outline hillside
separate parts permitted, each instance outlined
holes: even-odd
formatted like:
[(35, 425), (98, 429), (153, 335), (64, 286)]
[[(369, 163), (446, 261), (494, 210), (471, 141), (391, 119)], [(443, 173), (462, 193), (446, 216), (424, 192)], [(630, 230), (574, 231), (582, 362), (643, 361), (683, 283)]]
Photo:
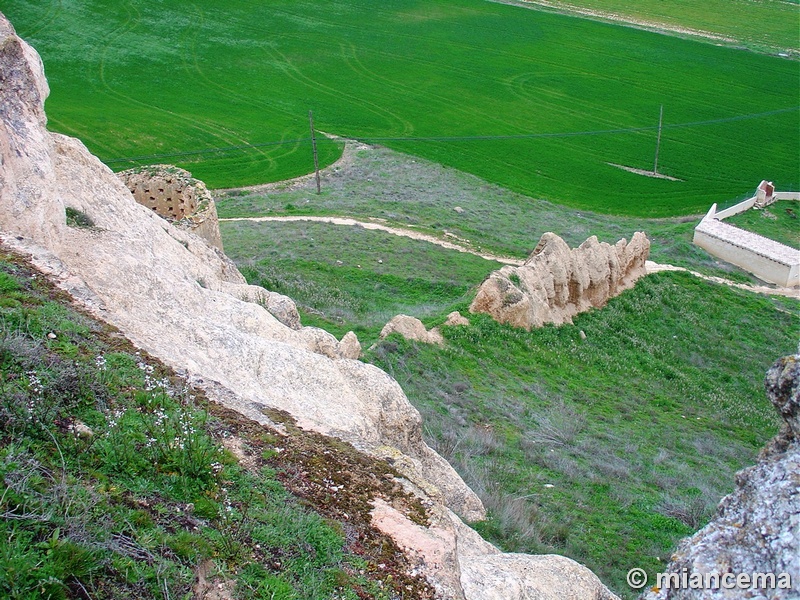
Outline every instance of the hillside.
[[(187, 594), (194, 580), (247, 597), (437, 597), (474, 600), (615, 598), (603, 583), (626, 598), (625, 572), (633, 566), (662, 571), (677, 540), (705, 523), (720, 497), (733, 489), (736, 471), (749, 463), (781, 423), (762, 396), (763, 373), (776, 356), (794, 352), (800, 329), (798, 300), (757, 295), (680, 273), (651, 274), (606, 305), (576, 317), (573, 324), (526, 331), (498, 324), (484, 315), (469, 315), (469, 325), (442, 326), (443, 346), (423, 344), (394, 335), (378, 340), (381, 324), (397, 310), (417, 314), (431, 327), (455, 308), (465, 314), (475, 288), (497, 262), (453, 249), (355, 226), (272, 222), (222, 222), (223, 241), (242, 272), (222, 252), (135, 202), (128, 189), (75, 139), (46, 131), (43, 105), (49, 91), (39, 59), (0, 15), (0, 171), (1, 312), (3, 324), (4, 479), (11, 577), (1, 585), (33, 593), (45, 586), (66, 596), (132, 594)], [(652, 233), (660, 256), (712, 273), (748, 279), (714, 262), (687, 242), (690, 220), (613, 217), (536, 200), (420, 158), (361, 148), (369, 162), (335, 165), (324, 173), (325, 194), (316, 196), (303, 181), (225, 193), (219, 215), (351, 214), (419, 227), (417, 231), (523, 258), (536, 243), (536, 232), (557, 223), (578, 243), (585, 232), (630, 236), (635, 223)], [(48, 281), (70, 294), (81, 310), (67, 306)], [(356, 361), (355, 355), (351, 329), (358, 332), (366, 352)]]
[[(354, 345), (317, 328), (299, 325), (292, 300), (248, 284), (226, 256), (194, 234), (176, 226), (139, 203), (121, 181), (76, 139), (46, 131), (44, 103), (49, 91), (40, 58), (0, 16), (0, 163), (3, 185), (0, 190), (0, 241), (8, 251), (21, 255), (94, 316), (115, 327), (145, 352), (185, 375), (189, 384), (203, 390), (209, 400), (273, 430), (290, 429), (287, 414), (304, 430), (328, 436), (347, 454), (347, 445), (396, 469), (371, 472), (406, 492), (401, 498), (382, 494), (383, 484), (363, 485), (358, 481), (362, 459), (356, 455), (340, 470), (319, 446), (302, 453), (310, 464), (292, 477), (301, 489), (307, 476), (311, 487), (321, 477), (331, 495), (350, 482), (357, 491), (371, 527), (391, 538), (407, 558), (409, 577), (421, 576), (437, 596), (459, 600), (524, 598), (533, 594), (546, 599), (566, 598), (560, 582), (567, 576), (571, 582), (567, 598), (616, 598), (589, 569), (565, 557), (505, 553), (482, 538), (464, 522), (484, 519), (485, 507), (454, 469), (422, 439), (422, 419), (395, 380), (374, 366), (349, 357)], [(147, 380), (151, 369), (143, 361), (144, 387), (161, 387), (167, 397), (155, 403), (142, 396), (140, 410), (114, 415), (112, 429), (145, 426), (134, 439), (111, 444), (110, 452), (125, 459), (113, 469), (143, 472), (156, 480), (163, 469), (168, 484), (192, 488), (205, 480), (214, 494), (213, 466), (191, 460), (186, 441), (196, 434), (204, 459), (211, 447), (203, 433), (190, 430), (191, 406), (179, 407), (170, 398), (166, 384)], [(32, 522), (25, 529), (25, 543), (58, 545), (61, 533), (57, 523), (48, 542), (46, 526), (54, 515), (33, 513)], [(17, 382), (33, 397), (31, 412), (47, 399), (45, 381), (26, 371), (26, 381)], [(339, 538), (323, 527), (334, 572), (346, 560)], [(267, 499), (252, 497), (244, 505), (265, 510), (271, 520)], [(16, 502), (7, 511), (11, 519), (29, 517)], [(415, 583), (408, 581), (399, 597), (416, 597)], [(10, 499), (16, 478), (4, 479), (4, 498)], [(290, 514), (282, 516), (290, 528), (302, 516)], [(257, 596), (296, 595), (272, 590), (260, 591)], [(268, 566), (258, 571), (254, 585), (268, 577)], [(18, 430), (4, 444), (24, 443)], [(344, 585), (346, 577), (335, 573), (333, 587)], [(25, 552), (25, 545), (12, 548), (13, 560)], [(12, 293), (25, 282), (11, 282), (6, 285)], [(185, 470), (200, 463), (202, 474)], [(26, 492), (27, 475), (16, 488)], [(57, 340), (59, 333), (51, 330), (45, 337)], [(27, 368), (24, 358), (15, 371)], [(75, 421), (75, 430), (89, 434)], [(238, 460), (247, 467), (247, 453)], [(63, 568), (56, 575), (70, 576)]]
[(4, 490), (0, 504), (0, 593), (9, 598), (239, 598), (360, 598), (432, 597), (430, 586), (419, 577), (410, 576), (411, 566), (392, 540), (370, 526), (370, 495), (411, 505), (424, 520), (425, 510), (392, 479), (400, 475), (384, 462), (370, 459), (349, 446), (298, 429), (288, 415), (269, 413), (282, 427), (273, 430), (208, 400), (202, 390), (189, 385), (185, 378), (128, 342), (118, 330), (87, 315), (19, 255), (0, 249), (0, 472)]
[[(634, 563), (653, 573), (663, 567), (677, 541), (709, 520), (718, 501), (732, 489), (735, 472), (753, 462), (759, 448), (775, 433), (779, 422), (764, 397), (761, 381), (775, 354), (794, 352), (800, 333), (800, 304), (793, 298), (769, 298), (707, 282), (682, 273), (653, 273), (601, 310), (579, 316), (573, 325), (523, 332), (466, 311), (479, 283), (501, 264), (429, 243), (350, 225), (282, 220), (308, 216), (356, 216), (362, 221), (404, 228), (479, 250), (523, 260), (545, 231), (554, 231), (576, 246), (592, 233), (609, 243), (643, 229), (653, 242), (651, 258), (739, 281), (752, 281), (744, 272), (718, 263), (690, 242), (697, 219), (634, 219), (566, 209), (541, 200), (525, 198), (464, 173), (383, 148), (352, 145), (341, 162), (322, 172), (322, 194), (318, 195), (312, 178), (216, 194), (221, 217), (271, 217), (275, 221), (221, 221), (226, 248), (250, 281), (295, 297), (304, 320), (338, 333), (355, 330), (367, 348), (365, 359), (392, 373), (424, 417), (426, 439), (459, 470), (488, 507), (490, 520), (479, 529), (507, 550), (564, 553), (589, 566), (622, 597), (630, 593), (624, 577)], [(397, 312), (417, 316), (429, 327), (440, 325), (451, 310), (460, 310), (472, 322), (468, 328), (444, 327), (445, 348), (398, 338), (377, 339), (382, 326)]]

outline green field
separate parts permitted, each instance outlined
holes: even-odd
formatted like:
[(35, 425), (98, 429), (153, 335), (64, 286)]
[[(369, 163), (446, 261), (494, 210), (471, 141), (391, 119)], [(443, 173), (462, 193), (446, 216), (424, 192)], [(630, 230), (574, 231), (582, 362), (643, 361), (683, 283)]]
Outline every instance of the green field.
[(797, 214), (800, 210), (800, 204), (794, 201), (779, 201), (762, 210), (750, 210), (728, 218), (725, 222), (734, 226), (754, 232), (794, 248), (800, 248), (800, 225)]
[[(196, 3), (180, 0), (82, 3), (6, 0), (1, 9), (42, 54), (53, 90), (47, 107), (52, 129), (78, 136), (116, 170), (132, 165), (119, 158), (145, 156), (141, 162), (172, 162), (185, 167), (215, 188), (283, 179), (312, 169), (307, 111), (314, 110), (317, 130), (342, 136), (372, 139), (393, 148), (461, 169), (530, 196), (607, 213), (658, 216), (703, 212), (710, 204), (744, 196), (763, 178), (772, 179), (780, 190), (800, 188), (798, 152), (798, 68), (794, 61), (609, 24), (479, 0), (393, 0), (376, 5), (365, 0), (312, 2), (240, 0)], [(612, 163), (643, 169), (652, 169), (659, 110), (663, 104), (665, 121), (658, 170), (682, 181), (647, 178), (608, 165)], [(327, 140), (319, 145), (321, 162), (327, 165), (339, 155), (340, 146)], [(774, 17), (773, 3), (766, 3), (758, 14)]]
[(627, 20), (642, 21), (648, 24), (659, 24), (665, 27), (690, 29), (734, 40), (728, 43), (737, 43), (756, 50), (778, 52), (797, 52), (800, 41), (798, 34), (799, 19), (798, 14), (798, 0), (764, 0), (757, 2), (746, 0), (705, 0), (701, 2), (685, 0), (574, 0), (568, 2), (557, 1), (549, 3), (562, 11), (574, 12), (576, 8), (614, 15)]

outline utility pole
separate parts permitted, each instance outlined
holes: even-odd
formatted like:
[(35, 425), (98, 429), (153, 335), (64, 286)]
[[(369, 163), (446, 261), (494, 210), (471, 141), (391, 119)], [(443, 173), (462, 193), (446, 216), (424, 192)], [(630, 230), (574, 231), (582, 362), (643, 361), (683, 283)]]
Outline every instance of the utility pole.
[(309, 115), (311, 135), (315, 172), (317, 192), (318, 196), (321, 192), (321, 188), (319, 168), (317, 147), (316, 140), (313, 118), (313, 112), (309, 110)]
[(660, 110), (659, 124), (658, 128), (657, 143), (655, 152), (655, 156), (653, 173), (658, 174), (657, 168), (658, 166), (658, 161), (662, 130), (663, 118), (663, 105), (661, 105)]

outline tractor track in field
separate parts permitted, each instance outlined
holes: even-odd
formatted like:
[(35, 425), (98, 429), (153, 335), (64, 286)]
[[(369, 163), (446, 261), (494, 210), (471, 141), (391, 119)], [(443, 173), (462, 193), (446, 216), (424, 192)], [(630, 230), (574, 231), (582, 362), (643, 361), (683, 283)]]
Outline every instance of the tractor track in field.
[[(412, 229), (391, 226), (381, 219), (367, 220), (360, 220), (348, 217), (310, 216), (265, 216), (263, 217), (247, 217), (219, 218), (220, 222), (314, 222), (345, 226), (362, 227), (367, 230), (380, 231), (394, 235), (435, 244), (444, 248), (474, 255), (484, 259), (510, 265), (519, 266), (525, 262), (521, 259), (492, 254), (470, 246), (470, 242), (445, 230), (443, 234), (447, 239)], [(793, 288), (761, 286), (735, 282), (725, 278), (706, 275), (683, 267), (646, 261), (647, 274), (669, 271), (682, 271), (707, 281), (757, 293), (800, 299), (800, 290)]]

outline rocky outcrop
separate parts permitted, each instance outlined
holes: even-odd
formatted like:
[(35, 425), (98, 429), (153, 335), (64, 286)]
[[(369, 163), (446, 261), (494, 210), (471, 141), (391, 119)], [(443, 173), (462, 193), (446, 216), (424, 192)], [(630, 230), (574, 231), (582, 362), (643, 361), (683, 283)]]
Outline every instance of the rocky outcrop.
[(429, 524), (426, 528), (415, 523), (385, 501), (379, 499), (373, 502), (372, 521), (374, 526), (393, 539), (400, 548), (405, 549), (419, 571), (434, 582), (434, 586), (440, 597), (447, 598), (490, 600), (617, 600), (594, 574), (573, 560), (557, 555), (532, 556), (524, 554), (502, 553), (482, 538), (445, 507), (435, 506), (428, 510)]
[[(442, 335), (440, 326), (427, 330), (422, 322), (417, 318), (402, 314), (394, 317), (383, 327), (379, 335), (380, 339), (384, 339), (393, 333), (397, 333), (409, 340), (432, 344), (440, 345), (444, 344), (444, 338)], [(469, 320), (464, 317), (457, 311), (449, 313), (443, 326), (469, 326)]]
[(489, 314), (499, 322), (527, 329), (549, 323), (572, 323), (572, 317), (593, 308), (603, 307), (610, 298), (633, 286), (638, 278), (646, 274), (645, 263), (649, 255), (650, 242), (643, 233), (637, 231), (629, 243), (622, 239), (613, 246), (599, 242), (594, 235), (572, 251), (561, 238), (552, 233), (545, 233), (536, 248), (521, 267), (507, 265), (492, 273), (481, 285), (470, 307), (471, 312)]
[[(784, 420), (780, 433), (762, 450), (756, 465), (736, 474), (736, 490), (721, 501), (715, 518), (705, 527), (679, 545), (667, 568), (667, 572), (682, 576), (685, 572), (688, 583), (693, 575), (702, 577), (746, 574), (751, 577), (757, 573), (774, 575), (772, 582), (749, 589), (738, 587), (726, 589), (721, 585), (714, 589), (676, 589), (676, 585), (663, 586), (657, 591), (653, 590), (643, 596), (643, 600), (709, 600), (759, 598), (781, 600), (797, 599), (800, 592), (800, 355), (786, 357), (777, 361), (769, 371), (766, 378), (767, 395)], [(781, 574), (788, 575), (781, 586)]]
[[(269, 423), (264, 411), (270, 408), (288, 411), (300, 426), (351, 442), (357, 449), (391, 461), (434, 515), (441, 515), (449, 557), (439, 570), (424, 562), (420, 568), (450, 598), (483, 598), (476, 583), (490, 577), (523, 591), (527, 582), (561, 567), (565, 560), (502, 554), (480, 539), (453, 514), (476, 520), (485, 515), (480, 501), (448, 464), (422, 441), (421, 416), (410, 404), (397, 383), (379, 368), (346, 358), (356, 355), (357, 341), (348, 335), (340, 343), (323, 330), (301, 327), (288, 301), (247, 284), (232, 264), (219, 252), (191, 233), (181, 230), (137, 202), (121, 181), (77, 140), (47, 132), (43, 104), (48, 92), (40, 60), (34, 51), (16, 36), (9, 22), (0, 14), (0, 242), (30, 257), (32, 262), (94, 314), (117, 327), (136, 344), (190, 378), (191, 383), (204, 387), (208, 396), (262, 423)], [(554, 585), (534, 598), (562, 598), (563, 585)], [(283, 306), (288, 327), (266, 309), (272, 303)], [(589, 571), (570, 563), (584, 581), (597, 582)], [(86, 218), (68, 225), (65, 208)], [(425, 547), (406, 550), (425, 557)]]
[(130, 169), (117, 174), (132, 193), (137, 202), (152, 210), (181, 229), (185, 229), (197, 235), (213, 247), (223, 251), (222, 243), (216, 206), (212, 196), (203, 182), (192, 177), (190, 172), (172, 165), (152, 165)]
[(469, 326), (470, 323), (468, 319), (460, 314), (458, 311), (454, 311), (448, 314), (447, 319), (444, 325), (449, 326)]
[(444, 344), (444, 339), (439, 331), (435, 328), (429, 331), (425, 327), (423, 323), (417, 318), (402, 314), (394, 316), (382, 329), (379, 336), (382, 340), (393, 333), (397, 333), (409, 340), (419, 341), (424, 343), (437, 344)]

